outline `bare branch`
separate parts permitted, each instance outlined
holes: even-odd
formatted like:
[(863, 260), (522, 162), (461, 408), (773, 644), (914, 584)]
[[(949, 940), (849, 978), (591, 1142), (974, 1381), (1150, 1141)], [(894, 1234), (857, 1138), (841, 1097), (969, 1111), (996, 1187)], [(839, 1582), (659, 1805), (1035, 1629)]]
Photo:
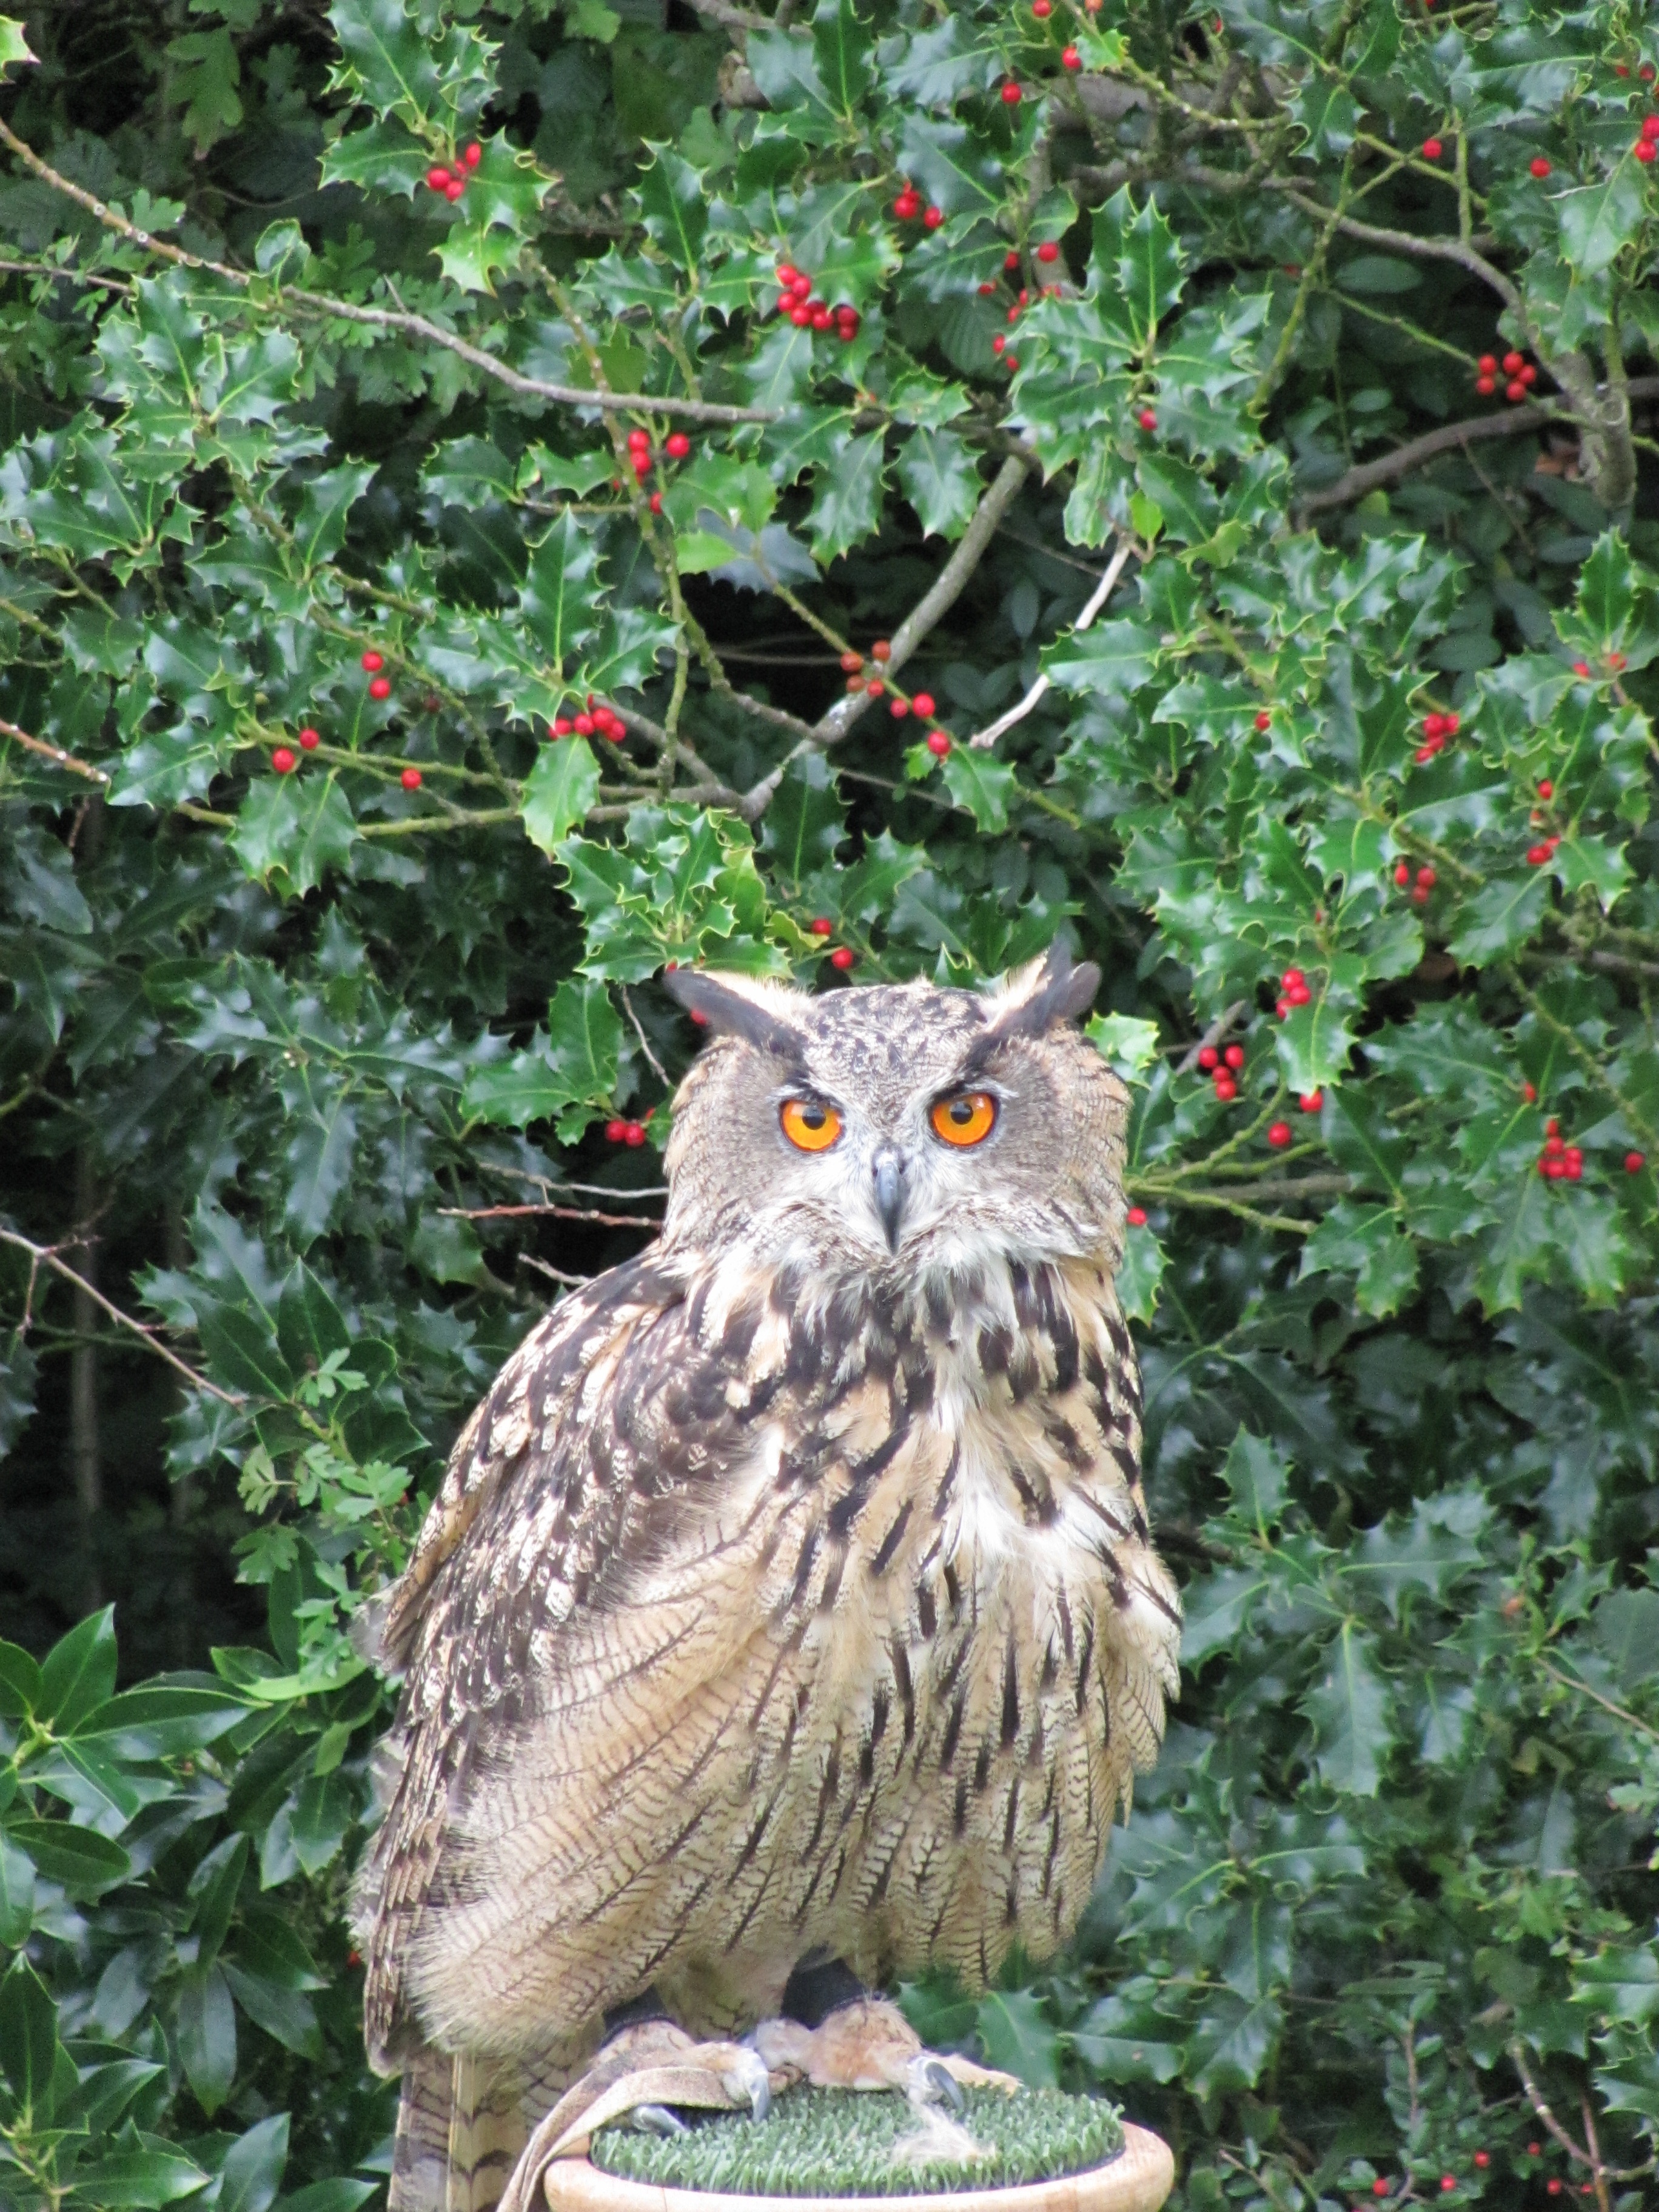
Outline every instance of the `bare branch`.
[(665, 1087), (670, 1086), (670, 1079), (653, 1049), (634, 1006), (625, 985), (620, 988), (622, 1000), (647, 1063)]
[[(1119, 545), (1091, 596), (1071, 629), (1073, 636), (1087, 629), (1111, 595), (1129, 558), (1137, 551), (1133, 541), (1127, 535), (1121, 535)], [(1018, 702), (991, 725), (970, 737), (967, 743), (975, 749), (989, 749), (1001, 735), (1030, 714), (1050, 687), (1050, 678), (1040, 674)]]
[(107, 787), (112, 780), (106, 773), (62, 749), (34, 737), (11, 722), (0, 718), (0, 736), (11, 739), (27, 750), (48, 760), (57, 766), (102, 787)]
[(1233, 1025), (1250, 1011), (1250, 1001), (1240, 1000), (1231, 1005), (1222, 1012), (1179, 1062), (1175, 1072), (1178, 1075), (1190, 1073), (1198, 1065), (1199, 1054), (1203, 1050), (1218, 1046)]
[(592, 1280), (592, 1277), (569, 1273), (554, 1267), (535, 1255), (521, 1250), (516, 1254), (517, 1264), (528, 1267), (548, 1277), (562, 1286), (582, 1287)]
[(225, 1391), (197, 1371), (161, 1341), (156, 1330), (120, 1310), (83, 1276), (58, 1257), (56, 1248), (39, 1244), (13, 1231), (0, 1226), (0, 1242), (29, 1255), (33, 1271), (44, 1265), (74, 1286), (117, 1324), (134, 1334), (185, 1378), (194, 1388), (234, 1407), (246, 1404), (243, 1395)]
[[(1347, 471), (1332, 484), (1301, 495), (1297, 503), (1302, 517), (1360, 499), (1371, 490), (1395, 481), (1447, 452), (1460, 450), (1474, 441), (1516, 434), (1543, 427), (1550, 422), (1572, 419), (1560, 407), (1547, 403), (1531, 402), (1444, 426), (1407, 442), (1389, 454)], [(1627, 387), (1631, 398), (1659, 398), (1659, 377), (1632, 379)]]
[(436, 1208), (441, 1217), (475, 1220), (540, 1217), (587, 1222), (599, 1225), (637, 1227), (659, 1231), (663, 1224), (660, 1218), (630, 1214), (615, 1214), (597, 1210), (562, 1206), (549, 1203), (471, 1208)]
[[(617, 415), (642, 412), (711, 423), (772, 422), (781, 419), (780, 410), (742, 408), (684, 398), (630, 396), (556, 384), (521, 374), (481, 349), (415, 313), (362, 307), (296, 287), (278, 287), (270, 295), (272, 304), (285, 302), (313, 313), (367, 326), (407, 332), (453, 354), (510, 390), (529, 398)], [(226, 264), (190, 253), (147, 233), (51, 167), (0, 118), (0, 138), (31, 172), (89, 211), (101, 225), (176, 265), (211, 273), (243, 290), (250, 284), (248, 274)]]

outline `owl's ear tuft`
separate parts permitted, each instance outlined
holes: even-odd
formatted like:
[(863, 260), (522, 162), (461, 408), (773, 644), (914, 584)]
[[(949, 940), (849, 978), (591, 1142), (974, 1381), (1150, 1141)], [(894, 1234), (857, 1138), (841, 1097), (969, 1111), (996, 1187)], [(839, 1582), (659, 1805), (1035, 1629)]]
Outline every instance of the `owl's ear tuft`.
[(1060, 1021), (1079, 1018), (1091, 1006), (1101, 983), (1101, 971), (1094, 963), (1073, 963), (1068, 948), (1056, 941), (1042, 961), (1009, 975), (991, 1003), (988, 1034), (999, 1042), (1017, 1036), (1040, 1036)]
[(799, 995), (761, 979), (722, 975), (677, 967), (664, 973), (662, 982), (671, 995), (694, 1017), (699, 1017), (714, 1034), (738, 1037), (757, 1048), (793, 1062), (800, 1061), (804, 1046), (799, 1033), (787, 1017), (787, 999)]

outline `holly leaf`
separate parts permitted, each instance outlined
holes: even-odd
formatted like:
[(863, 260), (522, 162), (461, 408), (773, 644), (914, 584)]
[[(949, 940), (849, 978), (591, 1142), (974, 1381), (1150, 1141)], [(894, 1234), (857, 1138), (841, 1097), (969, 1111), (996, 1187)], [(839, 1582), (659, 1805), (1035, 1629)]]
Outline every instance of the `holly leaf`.
[(562, 841), (586, 818), (597, 799), (601, 778), (599, 766), (587, 739), (574, 735), (543, 744), (525, 784), (520, 809), (526, 836), (543, 852), (552, 856)]

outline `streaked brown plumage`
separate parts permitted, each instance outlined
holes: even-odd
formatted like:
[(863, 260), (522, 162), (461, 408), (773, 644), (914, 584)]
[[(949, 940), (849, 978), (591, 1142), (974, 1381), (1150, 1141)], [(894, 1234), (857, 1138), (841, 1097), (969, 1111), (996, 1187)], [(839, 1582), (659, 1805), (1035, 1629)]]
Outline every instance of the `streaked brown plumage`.
[[(429, 2083), (445, 2072), (422, 2054), (459, 2054), (451, 2096), (493, 2071), (503, 2161), (520, 2126), (596, 2044), (604, 2014), (652, 1988), (693, 2033), (739, 2032), (776, 2008), (795, 1962), (821, 1948), (874, 1985), (933, 1964), (981, 1984), (1015, 1943), (1041, 1958), (1070, 1935), (1099, 1869), (1113, 1813), (1154, 1754), (1174, 1674), (1179, 1609), (1149, 1537), (1139, 1480), (1139, 1400), (1133, 1349), (1111, 1286), (1121, 1249), (1124, 1092), (1066, 1020), (1094, 982), (1057, 956), (989, 997), (916, 986), (809, 998), (731, 976), (708, 1002), (720, 1027), (677, 1100), (665, 1235), (652, 1250), (566, 1299), (525, 1341), (468, 1425), (385, 1622), (385, 1653), (407, 1671), (389, 1759), (395, 1783), (360, 1889), (371, 2055)], [(994, 1137), (962, 1158), (927, 1135), (929, 1103), (966, 1080), (997, 1097)], [(847, 1117), (833, 1152), (793, 1156), (778, 1133), (779, 1101), (805, 1086)], [(900, 1159), (903, 1223), (893, 1249), (869, 1185), (882, 1149)], [(442, 2203), (410, 2177), (394, 2203)]]

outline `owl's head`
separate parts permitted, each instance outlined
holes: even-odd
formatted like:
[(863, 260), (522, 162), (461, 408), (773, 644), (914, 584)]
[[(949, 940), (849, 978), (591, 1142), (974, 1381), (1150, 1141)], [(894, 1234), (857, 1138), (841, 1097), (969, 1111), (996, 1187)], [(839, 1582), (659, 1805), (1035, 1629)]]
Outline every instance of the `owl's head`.
[(1121, 1240), (1127, 1091), (1073, 1024), (1098, 989), (1099, 971), (1056, 947), (983, 993), (926, 983), (848, 988), (819, 998), (769, 980), (678, 969), (664, 978), (673, 996), (706, 1021), (712, 1040), (679, 1090), (667, 1157), (670, 1191), (665, 1242), (713, 1253), (740, 1246), (757, 1260), (911, 1271), (970, 1267), (994, 1255), (1030, 1260), (1115, 1252)]

